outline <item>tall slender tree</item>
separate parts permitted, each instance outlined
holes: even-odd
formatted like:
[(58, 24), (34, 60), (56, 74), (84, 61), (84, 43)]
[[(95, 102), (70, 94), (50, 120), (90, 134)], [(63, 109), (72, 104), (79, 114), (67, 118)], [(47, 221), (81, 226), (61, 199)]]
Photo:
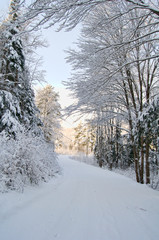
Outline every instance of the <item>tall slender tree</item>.
[(36, 100), (36, 104), (40, 112), (39, 116), (43, 124), (43, 126), (42, 128), (44, 132), (44, 135), (47, 141), (51, 141), (55, 143), (58, 138), (59, 138), (60, 134), (59, 135), (60, 128), (60, 124), (61, 112), (60, 114), (61, 107), (59, 103), (58, 102), (59, 95), (55, 92), (53, 87), (50, 85), (48, 85), (43, 88), (37, 91)]
[(34, 103), (34, 94), (31, 88), (31, 84), (25, 64), (25, 57), (23, 49), (23, 45), (20, 34), (24, 28), (18, 22), (20, 15), (20, 0), (12, 0), (10, 4), (9, 13), (8, 18), (2, 23), (0, 31), (1, 38), (1, 42), (0, 49), (1, 47), (0, 76), (0, 126), (0, 132), (5, 131), (8, 135), (16, 137), (16, 132), (23, 128), (23, 127), (28, 130), (32, 130), (37, 133), (40, 133), (38, 126), (40, 122), (36, 116), (37, 110)]

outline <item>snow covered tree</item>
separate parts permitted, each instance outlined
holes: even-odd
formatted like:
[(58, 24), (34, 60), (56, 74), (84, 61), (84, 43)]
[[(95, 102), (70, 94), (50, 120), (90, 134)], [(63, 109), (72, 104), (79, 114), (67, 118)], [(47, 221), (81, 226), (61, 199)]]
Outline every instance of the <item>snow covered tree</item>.
[(95, 145), (95, 127), (91, 126), (91, 124), (85, 123), (81, 123), (76, 127), (74, 129), (74, 139), (73, 144), (79, 153), (80, 152), (84, 152), (87, 156), (90, 153), (92, 153)]
[[(48, 46), (47, 41), (45, 38), (44, 40), (41, 32), (34, 32), (28, 33), (27, 31), (28, 29), (27, 29), (22, 36), (23, 47), (23, 51), (25, 56), (25, 62), (26, 68), (28, 71), (29, 76), (28, 77), (30, 80), (32, 86), (41, 83), (46, 83), (45, 79), (45, 75), (46, 71), (42, 69), (43, 59), (42, 57), (38, 55), (36, 50), (39, 48), (47, 47)], [(27, 27), (28, 28), (29, 28), (29, 23)]]
[[(156, 174), (156, 172), (158, 176), (158, 169), (159, 161), (158, 157), (159, 149), (159, 141), (158, 143), (159, 135), (159, 98), (157, 95), (155, 98), (151, 100), (149, 104), (144, 105), (142, 113), (139, 114), (138, 118), (134, 127), (134, 129), (135, 143), (142, 149), (145, 160), (146, 183), (150, 185), (150, 174)], [(143, 142), (143, 147), (140, 140), (142, 136)], [(141, 171), (141, 166), (140, 169)]]
[[(155, 0), (150, 1), (144, 0), (125, 0), (121, 1), (117, 0), (75, 0), (70, 1), (64, 0), (39, 0), (37, 1), (33, 1), (31, 5), (29, 7), (26, 17), (31, 18), (37, 17), (39, 15), (41, 16), (40, 20), (36, 26), (37, 26), (48, 23), (48, 27), (54, 25), (58, 23), (60, 28), (65, 28), (69, 30), (73, 28), (81, 21), (93, 10), (97, 7), (101, 7), (102, 8), (104, 4), (105, 5), (109, 6), (112, 2), (116, 5), (120, 2), (126, 3), (129, 4), (129, 11), (121, 11), (123, 16), (135, 9), (144, 9), (145, 13), (145, 16), (150, 14), (155, 17), (154, 18), (159, 16), (159, 8), (158, 6), (159, 2)], [(114, 14), (111, 20), (115, 19), (122, 15), (120, 15), (121, 14)]]
[(0, 132), (4, 132), (8, 135), (15, 137), (17, 132), (23, 127), (27, 130), (32, 130), (36, 134), (40, 134), (40, 130), (38, 126), (40, 124), (40, 120), (36, 116), (37, 110), (34, 103), (34, 95), (28, 75), (29, 75), (25, 64), (25, 57), (23, 49), (22, 38), (20, 34), (22, 30), (22, 26), (18, 23), (18, 19), (20, 15), (19, 9), (20, 5), (20, 0), (12, 0), (10, 5), (10, 9), (8, 18), (2, 23), (0, 31), (1, 38), (1, 42), (0, 46), (1, 50), (0, 73), (0, 94), (1, 98), (0, 107)]
[[(154, 58), (158, 53), (157, 44), (154, 40), (157, 36), (154, 30), (159, 28), (156, 22), (154, 25), (154, 19), (150, 16), (146, 17), (147, 22), (144, 21), (145, 16), (145, 12), (141, 10), (135, 10), (125, 16), (122, 15), (122, 11), (129, 12), (129, 6), (120, 2), (115, 4), (113, 9), (111, 4), (109, 9), (107, 4), (97, 8), (91, 12), (83, 24), (82, 35), (77, 44), (76, 50), (69, 50), (68, 62), (72, 64), (74, 72), (73, 76), (70, 82), (66, 83), (69, 89), (73, 91), (72, 95), (78, 100), (77, 104), (71, 107), (67, 110), (74, 111), (79, 111), (84, 114), (95, 113), (99, 129), (96, 148), (98, 157), (103, 161), (107, 162), (107, 155), (103, 152), (111, 154), (108, 158), (114, 162), (122, 155), (118, 152), (120, 144), (124, 141), (118, 135), (120, 131), (127, 133), (127, 137), (123, 138), (129, 140), (130, 154), (133, 149), (133, 161), (135, 165), (136, 176), (137, 182), (144, 183), (144, 163), (145, 161), (143, 148), (144, 148), (143, 136), (139, 137), (140, 145), (136, 144), (134, 137), (133, 130), (136, 120), (142, 111), (145, 103), (149, 104), (158, 90), (158, 60)], [(119, 14), (121, 16), (111, 22), (107, 20), (113, 16)], [(143, 34), (147, 36), (143, 42), (142, 38)], [(105, 133), (110, 141), (105, 141)], [(138, 133), (142, 126), (138, 125)], [(108, 128), (106, 132), (104, 126)], [(154, 32), (151, 36), (148, 34)], [(131, 40), (128, 45), (128, 39)], [(97, 120), (100, 115), (100, 121)], [(109, 145), (109, 150), (106, 149)]]
[(46, 85), (45, 87), (37, 91), (36, 100), (36, 104), (38, 108), (40, 111), (40, 118), (43, 124), (43, 126), (42, 128), (44, 132), (44, 135), (47, 141), (51, 141), (55, 142), (61, 134), (59, 132), (60, 126), (61, 112), (60, 114), (61, 108), (59, 102), (58, 104), (59, 95), (55, 92), (53, 87), (50, 85)]
[(27, 65), (25, 56), (26, 50), (26, 42), (24, 42), (26, 35), (23, 24), (19, 23), (19, 19), (21, 16), (20, 8), (21, 4), (20, 0), (12, 0), (10, 6), (9, 15), (7, 19), (3, 21), (0, 27), (0, 143), (1, 147), (0, 162), (0, 191), (17, 190), (23, 191), (25, 185), (37, 184), (42, 181), (46, 181), (58, 171), (58, 165), (56, 161), (56, 156), (52, 144), (46, 142), (43, 136), (43, 133), (40, 127), (42, 124), (40, 120), (37, 116), (38, 110), (34, 102), (34, 93), (31, 87), (31, 74)]
[(109, 169), (112, 169), (113, 167), (117, 168), (118, 167), (123, 168), (128, 167), (128, 160), (129, 158), (127, 157), (125, 162), (124, 154), (123, 137), (121, 134), (121, 123), (115, 118), (109, 118), (109, 122), (107, 118), (107, 113), (104, 108), (103, 110), (102, 107), (97, 113), (97, 119), (94, 119), (94, 122), (96, 122), (96, 141), (94, 150), (94, 154), (100, 167), (104, 166), (105, 165), (109, 167)]

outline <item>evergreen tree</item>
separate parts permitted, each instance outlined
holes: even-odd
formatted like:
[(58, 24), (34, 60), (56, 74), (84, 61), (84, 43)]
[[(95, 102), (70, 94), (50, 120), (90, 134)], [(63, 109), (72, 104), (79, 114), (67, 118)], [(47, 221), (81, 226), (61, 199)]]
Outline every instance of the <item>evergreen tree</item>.
[(134, 136), (136, 144), (138, 145), (141, 150), (143, 148), (142, 147), (140, 139), (142, 138), (143, 140), (143, 146), (144, 146), (142, 151), (143, 153), (144, 166), (143, 167), (143, 171), (142, 173), (141, 163), (140, 166), (140, 175), (145, 173), (146, 173), (146, 183), (149, 184), (150, 182), (150, 173), (159, 175), (158, 174), (158, 169), (159, 161), (158, 157), (159, 151), (159, 97), (155, 97), (149, 104), (145, 104), (144, 107), (143, 111), (139, 116), (136, 121), (136, 123), (134, 127)]
[(27, 70), (25, 64), (25, 59), (21, 37), (22, 26), (18, 22), (19, 14), (20, 0), (12, 0), (10, 5), (10, 9), (8, 18), (2, 23), (1, 28), (1, 43), (0, 47), (1, 52), (0, 59), (1, 57), (0, 66), (0, 132), (4, 131), (7, 135), (15, 137), (17, 132), (24, 127), (27, 130), (31, 130), (35, 132), (33, 133), (39, 134), (40, 130), (37, 126), (41, 124), (36, 115), (37, 110), (34, 103), (34, 94), (31, 88), (30, 80), (28, 79), (28, 75)]

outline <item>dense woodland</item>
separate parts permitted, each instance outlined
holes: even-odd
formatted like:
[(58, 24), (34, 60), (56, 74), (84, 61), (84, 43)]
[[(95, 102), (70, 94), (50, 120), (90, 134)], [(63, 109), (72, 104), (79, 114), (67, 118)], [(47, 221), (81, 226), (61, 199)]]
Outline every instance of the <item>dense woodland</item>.
[(60, 107), (58, 103), (58, 95), (56, 94), (51, 86), (46, 86), (44, 89), (38, 90), (36, 105), (33, 87), (34, 83), (44, 80), (43, 71), (38, 67), (40, 64), (40, 59), (37, 58), (35, 52), (36, 48), (45, 45), (38, 33), (32, 32), (29, 31), (30, 24), (27, 20), (23, 25), (19, 21), (23, 11), (26, 11), (25, 7), (20, 5), (20, 1), (14, 0), (10, 3), (9, 14), (1, 24), (0, 33), (0, 119), (0, 144), (1, 148), (0, 165), (0, 191), (6, 191), (9, 189), (23, 191), (24, 186), (30, 184), (37, 184), (41, 181), (46, 181), (56, 173), (59, 169), (54, 151), (56, 138), (55, 133), (60, 126), (58, 122)]
[[(25, 7), (25, 1), (11, 0), (9, 15), (1, 24), (0, 33), (0, 127), (2, 145), (2, 159), (0, 163), (0, 172), (3, 184), (16, 189), (22, 174), (24, 184), (28, 181), (37, 183), (40, 178), (45, 180), (48, 176), (52, 176), (57, 169), (54, 164), (50, 167), (52, 163), (51, 158), (50, 145), (58, 131), (60, 112), (60, 107), (58, 103), (58, 97), (50, 87), (42, 91), (50, 91), (48, 99), (39, 100), (40, 94), (37, 98), (37, 107), (35, 104), (31, 81), (37, 78), (34, 70), (27, 64), (27, 60), (33, 53), (38, 44), (44, 44), (36, 37), (32, 39), (34, 34), (36, 35), (40, 27), (55, 27), (59, 30), (64, 29), (70, 32), (78, 23), (82, 24), (81, 35), (74, 48), (67, 51), (67, 60), (72, 66), (72, 78), (65, 84), (76, 100), (76, 104), (71, 106), (67, 110), (67, 114), (77, 113), (88, 118), (87, 125), (89, 129), (83, 139), (86, 146), (86, 152), (93, 151), (100, 167), (107, 166), (111, 169), (133, 167), (136, 174), (136, 182), (149, 184), (155, 189), (159, 184), (159, 83), (158, 77), (159, 69), (159, 1), (135, 0), (122, 0), (118, 1), (104, 0), (45, 0), (34, 1), (31, 5)], [(30, 145), (35, 157), (35, 151), (40, 145), (44, 145), (50, 160), (45, 162), (46, 157), (40, 158), (27, 157), (29, 164), (25, 159), (28, 144)], [(30, 139), (30, 143), (22, 145), (18, 144), (17, 156), (14, 153), (14, 162), (9, 146), (17, 141), (21, 143), (21, 139)], [(53, 98), (54, 103), (49, 105), (49, 114), (52, 119), (48, 118), (46, 103)], [(93, 139), (89, 140), (90, 134), (93, 134)], [(8, 150), (6, 150), (5, 144), (8, 144)], [(81, 129), (76, 128), (79, 134)], [(75, 142), (78, 143), (78, 134)], [(12, 168), (16, 169), (13, 175)], [(40, 117), (38, 107), (41, 111)], [(38, 149), (37, 154), (41, 154)]]
[[(131, 5), (122, 1), (118, 1), (118, 3), (103, 4), (98, 6), (87, 16), (83, 22), (81, 36), (78, 41), (75, 49), (69, 49), (67, 60), (73, 67), (73, 76), (70, 82), (65, 82), (67, 86), (78, 100), (77, 104), (68, 109), (69, 113), (73, 111), (92, 115), (90, 122), (91, 126), (96, 128), (96, 141), (94, 149), (94, 153), (100, 166), (107, 165), (110, 169), (120, 167), (124, 169), (133, 165), (135, 169), (137, 182), (150, 184), (151, 180), (158, 177), (159, 111), (159, 101), (158, 94), (159, 90), (158, 71), (158, 20), (144, 10), (138, 9), (129, 10)], [(153, 181), (154, 187), (156, 186)]]

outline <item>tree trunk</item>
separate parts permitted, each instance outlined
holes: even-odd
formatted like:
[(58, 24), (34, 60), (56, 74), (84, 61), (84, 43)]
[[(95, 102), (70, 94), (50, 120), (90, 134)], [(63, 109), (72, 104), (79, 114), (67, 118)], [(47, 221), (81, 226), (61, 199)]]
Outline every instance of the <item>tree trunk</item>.
[(149, 158), (149, 144), (147, 140), (146, 143), (146, 184), (150, 184), (150, 173)]
[(133, 149), (134, 158), (135, 168), (136, 180), (139, 184), (140, 180), (140, 178), (139, 175), (140, 177), (139, 172), (139, 161), (138, 154), (137, 154), (135, 145), (134, 144)]
[(141, 159), (140, 174), (140, 183), (143, 184), (144, 182), (144, 148), (143, 143), (144, 145), (143, 140), (143, 136), (141, 136)]

